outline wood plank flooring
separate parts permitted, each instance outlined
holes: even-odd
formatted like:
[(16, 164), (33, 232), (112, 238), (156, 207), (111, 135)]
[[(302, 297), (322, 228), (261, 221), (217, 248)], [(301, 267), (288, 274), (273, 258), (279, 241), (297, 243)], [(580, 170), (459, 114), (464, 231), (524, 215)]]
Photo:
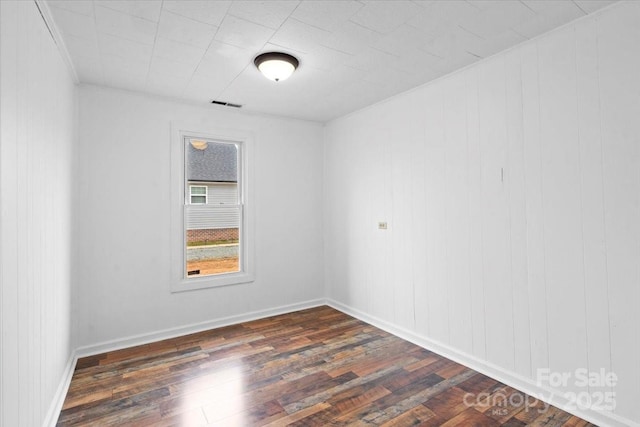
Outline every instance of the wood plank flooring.
[[(411, 426), (587, 426), (592, 425), (552, 406), (545, 411), (542, 402), (527, 406), (519, 403), (525, 395), (496, 381), (331, 308), (324, 306), (84, 358), (79, 360), (57, 426), (288, 426), (354, 425)], [(476, 399), (482, 393), (489, 398)]]

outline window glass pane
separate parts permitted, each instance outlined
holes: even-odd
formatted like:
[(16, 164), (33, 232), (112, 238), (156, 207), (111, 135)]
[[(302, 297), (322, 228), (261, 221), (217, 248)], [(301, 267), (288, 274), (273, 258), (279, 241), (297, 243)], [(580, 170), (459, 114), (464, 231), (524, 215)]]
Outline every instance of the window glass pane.
[(187, 230), (187, 246), (186, 250), (187, 268), (187, 273), (189, 277), (236, 272), (240, 271), (239, 251), (240, 223), (240, 206), (226, 207), (219, 207), (206, 205), (202, 207), (187, 207), (187, 216), (191, 222), (202, 228), (192, 228)]
[(240, 245), (242, 209), (239, 181), (239, 150), (236, 144), (186, 138), (185, 143), (185, 184), (190, 203), (185, 204), (186, 276), (191, 277), (240, 272), (242, 267)]
[(202, 186), (191, 186), (191, 194), (194, 195), (206, 195), (207, 193), (207, 188)]

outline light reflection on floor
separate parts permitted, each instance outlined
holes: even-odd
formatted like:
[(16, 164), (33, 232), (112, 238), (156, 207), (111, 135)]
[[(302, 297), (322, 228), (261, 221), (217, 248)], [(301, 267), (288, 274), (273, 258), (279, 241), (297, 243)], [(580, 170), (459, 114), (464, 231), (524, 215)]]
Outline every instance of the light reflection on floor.
[[(182, 398), (182, 409), (200, 407), (207, 421), (211, 425), (238, 426), (246, 427), (245, 414), (246, 409), (245, 402), (245, 385), (243, 376), (246, 372), (239, 362), (237, 365), (225, 368), (210, 375), (189, 381), (185, 383), (186, 393)], [(194, 424), (194, 415), (185, 412), (182, 420), (182, 425), (188, 426), (201, 424)]]

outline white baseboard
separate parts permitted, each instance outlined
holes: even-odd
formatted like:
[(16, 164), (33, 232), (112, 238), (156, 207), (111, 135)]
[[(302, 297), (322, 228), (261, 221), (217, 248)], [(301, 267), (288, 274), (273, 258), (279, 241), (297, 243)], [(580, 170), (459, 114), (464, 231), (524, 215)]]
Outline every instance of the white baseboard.
[(263, 310), (255, 311), (238, 315), (230, 316), (168, 329), (141, 334), (81, 347), (76, 350), (77, 357), (85, 357), (136, 346), (203, 331), (244, 322), (250, 321), (310, 308), (326, 304), (326, 300), (322, 298)]
[(42, 426), (46, 427), (55, 427), (56, 425), (65, 400), (76, 365), (78, 359), (74, 350), (71, 355), (65, 367), (65, 370), (48, 411)]
[(592, 423), (605, 427), (639, 427), (640, 424), (612, 413), (577, 409), (566, 399), (561, 391), (540, 386), (530, 379), (509, 371), (448, 346), (358, 310), (331, 299), (327, 299), (326, 304), (334, 308), (426, 349), (443, 356), (532, 396)]

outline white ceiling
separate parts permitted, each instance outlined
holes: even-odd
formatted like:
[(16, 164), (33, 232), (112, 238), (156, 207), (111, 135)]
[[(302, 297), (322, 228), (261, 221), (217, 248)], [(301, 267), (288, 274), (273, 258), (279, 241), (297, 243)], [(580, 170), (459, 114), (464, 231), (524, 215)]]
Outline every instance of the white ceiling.
[[(612, 0), (508, 0), (354, 1), (231, 1), (157, 0), (137, 1), (85, 0), (47, 0), (48, 4), (81, 82), (132, 90), (200, 102), (204, 105), (215, 99), (244, 105), (243, 109), (319, 121), (327, 121), (429, 81), (529, 39), (610, 4)], [(300, 67), (288, 81), (276, 83), (266, 80), (253, 65), (253, 58), (259, 53), (272, 50), (283, 51), (299, 57)]]

